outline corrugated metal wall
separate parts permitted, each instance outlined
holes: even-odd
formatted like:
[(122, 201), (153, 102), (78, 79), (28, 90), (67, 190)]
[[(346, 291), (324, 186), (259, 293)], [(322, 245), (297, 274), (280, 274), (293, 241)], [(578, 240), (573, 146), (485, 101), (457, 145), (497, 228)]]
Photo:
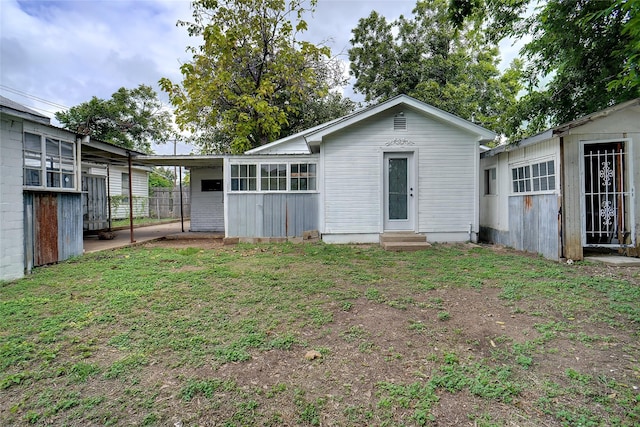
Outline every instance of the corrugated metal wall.
[(517, 249), (540, 254), (551, 259), (558, 259), (560, 255), (560, 239), (558, 215), (559, 211), (559, 196), (554, 194), (514, 196), (509, 198), (509, 242), (499, 242)]
[(33, 267), (60, 261), (83, 254), (83, 239), (81, 214), (82, 210), (81, 193), (49, 193), (25, 192), (23, 198), (24, 202), (25, 270), (30, 272)]
[(277, 194), (254, 193), (252, 194), (228, 194), (229, 229), (226, 234), (230, 237), (297, 237), (302, 236), (304, 231), (318, 230), (318, 193), (307, 194), (275, 193)]
[(87, 231), (102, 230), (109, 228), (108, 215), (108, 201), (106, 185), (106, 178), (102, 176), (94, 176), (84, 175), (82, 178), (82, 202), (83, 224), (83, 230)]

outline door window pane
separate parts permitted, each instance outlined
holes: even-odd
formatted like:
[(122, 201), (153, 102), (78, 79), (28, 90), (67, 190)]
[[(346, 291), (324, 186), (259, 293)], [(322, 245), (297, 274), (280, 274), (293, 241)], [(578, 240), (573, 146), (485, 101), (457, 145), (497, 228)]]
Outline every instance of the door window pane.
[(388, 159), (388, 195), (389, 201), (388, 212), (390, 220), (404, 220), (408, 219), (408, 194), (407, 190), (408, 166), (406, 158)]

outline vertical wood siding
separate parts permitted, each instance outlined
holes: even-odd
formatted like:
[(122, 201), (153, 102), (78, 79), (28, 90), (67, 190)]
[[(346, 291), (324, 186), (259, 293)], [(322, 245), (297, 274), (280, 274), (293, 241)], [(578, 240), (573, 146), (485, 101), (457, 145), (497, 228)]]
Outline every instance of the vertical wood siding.
[(243, 194), (233, 193), (228, 195), (229, 229), (226, 236), (233, 237), (299, 237), (306, 231), (318, 229), (318, 194), (314, 193), (299, 194), (283, 193), (276, 193), (272, 194), (262, 193)]
[(109, 225), (108, 218), (108, 200), (106, 192), (106, 178), (102, 176), (98, 176), (82, 175), (82, 192), (83, 230), (90, 231), (107, 229)]

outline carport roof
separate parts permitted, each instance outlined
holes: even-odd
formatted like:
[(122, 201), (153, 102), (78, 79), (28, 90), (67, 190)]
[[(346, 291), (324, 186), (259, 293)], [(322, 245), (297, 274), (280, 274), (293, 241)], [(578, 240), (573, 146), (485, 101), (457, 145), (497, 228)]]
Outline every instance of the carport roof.
[(127, 165), (130, 155), (132, 164), (138, 166), (172, 166), (195, 167), (205, 167), (218, 166), (222, 165), (225, 156), (219, 155), (152, 155), (124, 148), (108, 143), (93, 139), (82, 141), (82, 161), (98, 163), (108, 163), (114, 165)]
[(139, 155), (134, 158), (135, 162), (149, 166), (172, 166), (195, 167), (202, 167), (221, 166), (223, 163), (223, 159), (229, 156), (221, 155)]

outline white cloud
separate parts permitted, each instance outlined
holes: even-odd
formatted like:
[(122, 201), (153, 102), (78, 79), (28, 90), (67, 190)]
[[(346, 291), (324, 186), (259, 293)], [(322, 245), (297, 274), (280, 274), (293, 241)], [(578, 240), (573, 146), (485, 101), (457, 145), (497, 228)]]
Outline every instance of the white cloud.
[[(199, 46), (201, 41), (189, 37), (186, 28), (176, 26), (177, 20), (192, 20), (191, 2), (187, 0), (0, 0), (0, 93), (30, 107), (47, 111), (51, 114), (59, 108), (17, 94), (14, 90), (69, 107), (87, 101), (93, 96), (108, 98), (120, 87), (134, 88), (141, 84), (152, 85), (166, 102), (167, 98), (156, 84), (160, 78), (167, 77), (175, 82), (181, 81), (180, 65), (192, 57), (186, 50), (187, 46)], [(349, 69), (347, 53), (352, 29), (356, 27), (359, 19), (366, 17), (375, 9), (390, 21), (402, 14), (410, 15), (416, 0), (319, 0), (315, 14), (306, 17), (310, 28), (301, 38), (316, 43), (325, 42)], [(344, 94), (360, 101), (362, 97), (353, 93), (352, 87), (347, 87)]]

